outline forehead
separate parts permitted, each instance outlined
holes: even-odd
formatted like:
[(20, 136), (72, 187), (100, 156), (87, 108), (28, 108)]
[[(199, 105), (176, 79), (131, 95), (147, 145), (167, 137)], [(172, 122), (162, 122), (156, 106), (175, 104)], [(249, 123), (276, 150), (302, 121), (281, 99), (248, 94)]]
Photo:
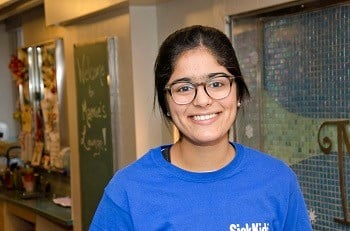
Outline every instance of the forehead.
[(203, 79), (203, 76), (208, 76), (208, 74), (217, 72), (228, 73), (227, 69), (218, 63), (215, 56), (213, 55), (205, 48), (200, 47), (200, 48), (193, 49), (185, 52), (179, 56), (175, 63), (174, 68), (173, 74), (171, 76), (169, 81), (171, 81), (182, 78), (187, 77), (193, 80), (198, 80)]

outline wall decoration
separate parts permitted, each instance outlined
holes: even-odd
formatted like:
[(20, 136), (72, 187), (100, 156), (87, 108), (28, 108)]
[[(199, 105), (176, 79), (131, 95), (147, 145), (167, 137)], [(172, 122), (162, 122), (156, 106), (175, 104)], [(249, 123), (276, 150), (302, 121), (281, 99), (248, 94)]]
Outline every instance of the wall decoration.
[(32, 165), (42, 165), (41, 157), (45, 156), (49, 157), (49, 165), (45, 166), (51, 170), (61, 170), (54, 164), (59, 161), (60, 156), (59, 154), (61, 145), (60, 138), (59, 116), (61, 111), (60, 107), (62, 91), (59, 86), (63, 79), (63, 72), (64, 68), (63, 59), (63, 39), (58, 39), (27, 47), (18, 50), (18, 54), (12, 57), (9, 65), (13, 78), (18, 86), (19, 92), (19, 105), (18, 112), (14, 112), (19, 119), (21, 131), (19, 136), (22, 152), (21, 159), (25, 162), (31, 162)]
[(117, 42), (116, 38), (110, 38), (88, 43), (76, 44), (74, 47), (74, 54), (77, 94), (78, 116), (79, 146), (80, 174), (81, 194), (82, 216), (83, 230), (87, 230), (104, 188), (116, 169), (117, 148), (116, 143), (118, 137), (116, 137), (116, 126), (120, 121), (116, 118), (118, 106), (118, 96), (114, 93), (117, 88)]

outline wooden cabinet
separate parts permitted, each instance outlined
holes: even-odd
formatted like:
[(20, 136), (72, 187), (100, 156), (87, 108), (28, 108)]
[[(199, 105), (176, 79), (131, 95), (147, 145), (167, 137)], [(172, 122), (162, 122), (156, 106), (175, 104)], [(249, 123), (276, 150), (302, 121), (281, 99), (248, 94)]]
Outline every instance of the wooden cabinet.
[(54, 231), (70, 231), (73, 229), (63, 227), (56, 224), (40, 216), (37, 216), (36, 218), (35, 231), (49, 231), (47, 230)]
[(4, 218), (5, 220), (5, 231), (16, 231), (20, 230), (27, 231), (35, 231), (35, 220), (36, 215), (32, 212), (29, 210), (19, 206), (10, 203), (6, 203), (5, 208)]
[(4, 230), (5, 221), (4, 220), (5, 214), (4, 210), (5, 212), (5, 203), (2, 201), (0, 201), (0, 230)]
[(46, 230), (55, 231), (63, 231), (74, 230), (69, 227), (64, 227), (60, 225), (50, 221), (42, 216), (25, 207), (8, 202), (0, 202), (0, 208), (2, 212), (2, 216), (0, 218), (0, 222), (3, 221), (3, 227), (0, 227), (0, 230), (9, 231), (48, 231)]

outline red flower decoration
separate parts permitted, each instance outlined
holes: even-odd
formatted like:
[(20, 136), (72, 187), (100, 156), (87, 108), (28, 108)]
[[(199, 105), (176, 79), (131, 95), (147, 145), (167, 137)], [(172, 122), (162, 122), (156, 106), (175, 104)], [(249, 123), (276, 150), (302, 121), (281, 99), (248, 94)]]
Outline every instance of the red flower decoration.
[(24, 82), (28, 80), (28, 71), (24, 61), (20, 60), (16, 55), (13, 55), (9, 64), (9, 68), (15, 81), (17, 85), (23, 84)]

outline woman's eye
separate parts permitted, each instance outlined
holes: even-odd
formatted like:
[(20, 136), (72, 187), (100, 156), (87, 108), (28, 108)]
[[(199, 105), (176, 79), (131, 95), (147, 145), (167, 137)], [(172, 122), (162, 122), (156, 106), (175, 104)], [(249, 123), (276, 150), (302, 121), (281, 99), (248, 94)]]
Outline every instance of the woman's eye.
[(225, 87), (225, 86), (230, 84), (230, 82), (228, 78), (226, 77), (216, 77), (212, 79), (207, 83), (207, 87), (214, 88), (220, 88)]
[(173, 89), (175, 89), (175, 92), (178, 93), (183, 93), (188, 92), (193, 90), (195, 88), (190, 84), (187, 84), (183, 85), (175, 85), (174, 84)]
[(221, 82), (218, 81), (214, 82), (210, 82), (208, 85), (209, 87), (214, 88), (222, 87), (224, 84)]

